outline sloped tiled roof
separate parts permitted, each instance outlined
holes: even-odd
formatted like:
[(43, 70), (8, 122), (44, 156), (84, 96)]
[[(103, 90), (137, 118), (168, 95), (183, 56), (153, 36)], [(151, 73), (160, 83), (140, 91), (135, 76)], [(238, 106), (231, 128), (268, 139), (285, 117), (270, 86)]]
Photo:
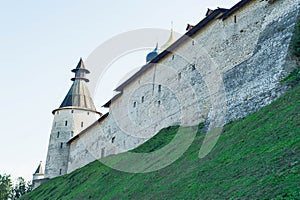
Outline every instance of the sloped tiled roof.
[(89, 91), (87, 87), (86, 82), (81, 80), (75, 80), (70, 89), (59, 108), (68, 107), (75, 107), (82, 108), (90, 110), (96, 110), (95, 106)]

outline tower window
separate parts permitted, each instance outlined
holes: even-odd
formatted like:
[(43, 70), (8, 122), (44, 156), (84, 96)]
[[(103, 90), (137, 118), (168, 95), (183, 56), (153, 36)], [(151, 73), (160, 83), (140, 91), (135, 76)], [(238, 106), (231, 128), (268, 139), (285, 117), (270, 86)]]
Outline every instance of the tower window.
[(73, 137), (74, 133), (75, 132), (71, 131), (71, 137)]
[(158, 85), (158, 92), (161, 92), (161, 85)]
[(134, 102), (133, 105), (134, 109), (136, 106), (136, 102)]
[(83, 122), (81, 122), (81, 127), (83, 127)]
[(59, 170), (59, 175), (63, 174), (62, 173), (62, 169)]
[(68, 122), (66, 120), (65, 122), (65, 126), (67, 126)]
[(174, 60), (175, 56), (176, 55), (172, 55), (172, 60)]
[(181, 73), (178, 73), (178, 80), (182, 79), (181, 78)]
[(71, 113), (74, 113), (74, 110), (71, 110)]
[(196, 68), (195, 69), (195, 64), (193, 64), (192, 63), (191, 68), (193, 72)]
[(63, 143), (61, 142), (60, 144), (60, 148), (63, 148)]
[(195, 45), (195, 41), (193, 39), (192, 43), (193, 47)]
[(105, 155), (105, 148), (101, 148), (101, 157), (102, 159)]
[(87, 112), (87, 116), (88, 115), (91, 113)]
[(237, 23), (237, 16), (235, 14), (234, 19), (234, 23)]
[(144, 96), (143, 95), (141, 101), (143, 104), (144, 100)]
[(161, 101), (159, 99), (158, 104), (159, 107), (161, 105)]
[(60, 132), (57, 133), (57, 138), (59, 138)]
[(112, 139), (112, 143), (114, 143), (115, 139), (115, 135)]

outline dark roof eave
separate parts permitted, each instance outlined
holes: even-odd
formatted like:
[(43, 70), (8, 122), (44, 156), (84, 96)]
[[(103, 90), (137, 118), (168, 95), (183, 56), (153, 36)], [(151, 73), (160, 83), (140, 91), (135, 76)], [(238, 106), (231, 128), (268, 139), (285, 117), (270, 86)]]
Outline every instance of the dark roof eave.
[(97, 120), (92, 124), (85, 129), (83, 130), (75, 136), (68, 141), (67, 144), (69, 144), (73, 142), (73, 141), (77, 139), (84, 134), (89, 130), (95, 126), (99, 123), (103, 121), (104, 119), (108, 117), (109, 113), (108, 111), (107, 113), (103, 115)]
[(110, 108), (109, 107), (111, 104), (111, 100), (109, 100), (109, 101), (105, 103), (102, 107), (106, 108)]
[(117, 94), (102, 106), (102, 107), (106, 108), (110, 108), (109, 107), (111, 104), (113, 102), (117, 99), (122, 95), (122, 92), (121, 92)]
[(126, 86), (138, 77), (143, 73), (149, 69), (156, 63), (157, 63), (164, 58), (169, 54), (172, 52), (182, 44), (187, 41), (194, 35), (204, 28), (221, 14), (229, 10), (227, 9), (222, 9), (221, 8), (214, 10), (212, 13), (202, 20), (195, 26), (189, 31), (172, 44), (172, 45), (162, 52), (148, 63), (149, 64), (144, 65), (141, 69), (128, 79), (116, 88), (115, 91), (122, 91), (125, 86)]
[(90, 71), (84, 68), (74, 68), (76, 69), (72, 69), (71, 72), (76, 73), (77, 71), (81, 71), (86, 73), (89, 74), (90, 72)]
[(220, 19), (225, 20), (241, 8), (243, 7), (254, 0), (242, 0), (239, 2), (231, 8), (220, 17)]

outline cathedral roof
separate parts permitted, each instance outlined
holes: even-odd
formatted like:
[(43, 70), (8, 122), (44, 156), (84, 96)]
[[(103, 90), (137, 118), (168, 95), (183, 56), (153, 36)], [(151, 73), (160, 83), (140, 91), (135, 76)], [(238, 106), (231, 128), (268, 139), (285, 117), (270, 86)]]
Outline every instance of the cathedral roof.
[[(75, 73), (75, 77), (71, 79), (73, 83), (71, 87), (63, 101), (60, 106), (59, 109), (69, 107), (73, 107), (81, 109), (89, 110), (97, 112), (93, 101), (86, 83), (90, 81), (84, 76), (88, 73), (91, 73), (85, 67), (83, 62), (81, 58), (76, 68), (71, 71)], [(56, 111), (54, 109), (53, 113)]]
[[(191, 40), (191, 38), (201, 30), (208, 26), (211, 22), (217, 19), (223, 19), (224, 15), (231, 11), (231, 10), (219, 8), (215, 10), (209, 15), (197, 24), (195, 27), (188, 31), (183, 36), (173, 43), (153, 59), (145, 65), (138, 71), (132, 76), (116, 88), (115, 91), (122, 91), (124, 87), (125, 87), (134, 80), (142, 74), (144, 73), (152, 67), (161, 60), (173, 52), (184, 43)], [(244, 3), (244, 1), (251, 2), (251, 0), (242, 0)], [(172, 35), (171, 35), (169, 39), (170, 39)], [(247, 4), (242, 4), (245, 5)]]
[(171, 30), (169, 38), (166, 43), (162, 45), (160, 49), (162, 50), (160, 51), (164, 51), (165, 50), (174, 43), (175, 39), (174, 38), (173, 28), (171, 28)]
[(158, 43), (155, 48), (152, 52), (148, 53), (146, 57), (146, 62), (148, 62), (155, 58), (158, 54), (157, 49), (158, 51)]

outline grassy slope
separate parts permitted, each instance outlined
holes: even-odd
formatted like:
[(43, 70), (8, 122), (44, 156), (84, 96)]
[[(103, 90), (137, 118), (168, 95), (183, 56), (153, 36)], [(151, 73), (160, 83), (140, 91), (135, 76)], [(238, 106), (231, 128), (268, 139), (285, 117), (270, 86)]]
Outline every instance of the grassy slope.
[[(281, 98), (258, 112), (238, 121), (226, 125), (222, 134), (217, 144), (211, 153), (203, 159), (198, 159), (198, 154), (204, 134), (197, 134), (196, 139), (185, 154), (170, 166), (155, 172), (144, 174), (133, 174), (116, 171), (107, 167), (96, 161), (70, 174), (51, 180), (22, 198), (27, 199), (167, 199), (268, 199), (272, 198), (279, 199), (300, 199), (300, 89), (299, 84)], [(141, 152), (153, 151), (172, 139), (178, 127), (173, 127), (161, 131), (157, 136), (134, 151)]]

